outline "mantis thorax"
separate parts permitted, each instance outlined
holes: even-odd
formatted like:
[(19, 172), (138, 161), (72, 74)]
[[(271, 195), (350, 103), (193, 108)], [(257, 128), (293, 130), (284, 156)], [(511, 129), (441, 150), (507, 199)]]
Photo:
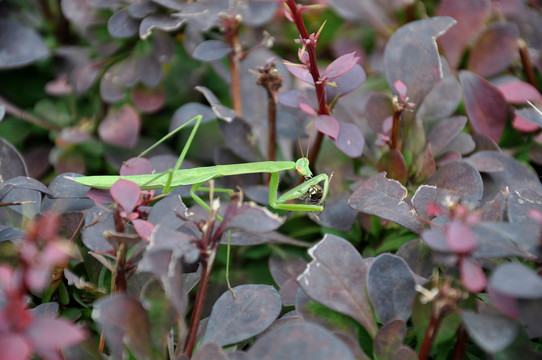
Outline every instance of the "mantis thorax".
[(296, 161), (296, 170), (298, 173), (306, 178), (310, 178), (312, 177), (312, 173), (309, 167), (309, 161), (307, 158), (303, 157)]

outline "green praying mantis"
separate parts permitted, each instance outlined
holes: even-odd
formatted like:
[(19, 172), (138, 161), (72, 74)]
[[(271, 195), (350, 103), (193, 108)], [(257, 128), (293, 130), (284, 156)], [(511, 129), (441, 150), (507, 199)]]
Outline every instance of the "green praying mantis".
[[(127, 176), (89, 176), (73, 178), (78, 184), (100, 189), (110, 189), (115, 182), (122, 178), (133, 182), (140, 186), (142, 190), (146, 190), (164, 188), (163, 193), (167, 193), (176, 187), (184, 185), (191, 185), (190, 194), (194, 201), (210, 212), (210, 206), (195, 193), (199, 190), (207, 191), (210, 189), (201, 187), (205, 182), (220, 177), (244, 174), (261, 173), (270, 173), (269, 190), (269, 205), (273, 208), (281, 210), (294, 211), (319, 212), (324, 210), (324, 202), (328, 194), (330, 178), (327, 174), (320, 174), (313, 177), (307, 157), (303, 157), (295, 161), (266, 161), (240, 164), (220, 165), (188, 169), (180, 169), (181, 165), (202, 120), (202, 115), (197, 115), (174, 130), (144, 152), (139, 157), (143, 156), (155, 147), (183, 128), (193, 123), (195, 124), (174, 168), (159, 174), (131, 175)], [(306, 180), (302, 183), (278, 197), (279, 171), (296, 170), (299, 175), (303, 176)], [(296, 203), (292, 204), (287, 202), (296, 199), (305, 199), (305, 203)], [(228, 192), (233, 191), (226, 189), (214, 189), (215, 192)], [(318, 184), (324, 181), (323, 188)]]
[[(194, 201), (210, 212), (212, 208), (196, 194), (197, 190), (232, 193), (235, 191), (229, 189), (203, 188), (202, 185), (206, 182), (219, 177), (244, 174), (261, 173), (270, 173), (269, 188), (269, 205), (273, 208), (281, 210), (294, 211), (320, 212), (324, 210), (324, 202), (328, 194), (330, 178), (327, 174), (321, 174), (313, 177), (309, 165), (309, 160), (303, 157), (295, 161), (265, 161), (241, 164), (223, 165), (186, 169), (180, 169), (182, 163), (202, 120), (202, 116), (198, 115), (183, 124), (142, 153), (139, 157), (143, 156), (171, 136), (193, 122), (194, 126), (184, 147), (173, 169), (157, 174), (121, 176), (86, 176), (71, 179), (82, 185), (100, 189), (110, 189), (116, 181), (122, 178), (136, 183), (143, 190), (158, 189), (163, 188), (163, 194), (168, 193), (173, 188), (184, 185), (191, 185), (190, 194)], [(278, 197), (279, 171), (294, 170), (305, 178), (305, 182), (297, 186)], [(230, 232), (228, 233), (226, 272), (226, 281), (228, 286), (235, 299), (235, 293), (229, 284)], [(305, 203), (296, 203), (292, 204), (287, 202), (297, 199), (304, 199)], [(217, 219), (223, 221), (222, 217), (217, 214)], [(324, 181), (323, 188), (318, 184)]]

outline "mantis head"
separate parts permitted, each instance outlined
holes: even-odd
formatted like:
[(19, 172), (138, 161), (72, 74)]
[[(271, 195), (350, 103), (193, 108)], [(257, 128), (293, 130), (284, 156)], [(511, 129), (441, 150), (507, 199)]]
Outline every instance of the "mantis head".
[(308, 179), (312, 177), (312, 173), (310, 169), (309, 168), (309, 161), (307, 158), (303, 157), (296, 161), (296, 171), (301, 175)]

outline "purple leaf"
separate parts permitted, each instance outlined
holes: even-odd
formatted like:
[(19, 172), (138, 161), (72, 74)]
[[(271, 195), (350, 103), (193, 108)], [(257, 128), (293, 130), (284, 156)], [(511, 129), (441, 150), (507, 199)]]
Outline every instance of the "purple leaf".
[(335, 359), (348, 360), (355, 360), (347, 346), (330, 332), (320, 326), (311, 323), (301, 322), (284, 325), (274, 329), (257, 340), (248, 352), (250, 359), (283, 360), (286, 350), (289, 359), (300, 359), (323, 360)]
[(412, 22), (399, 28), (388, 41), (384, 55), (384, 62), (388, 84), (392, 89), (397, 80), (401, 80), (408, 89), (407, 95), (410, 102), (418, 105), (438, 82), (440, 82), (443, 76), (441, 72), (442, 66), (435, 39), (445, 33), (455, 22), (451, 17), (435, 17)]
[(130, 349), (136, 358), (146, 359), (153, 358), (150, 331), (150, 325), (146, 310), (137, 299), (125, 294), (114, 294), (100, 298), (94, 304), (94, 309), (92, 313), (93, 320), (97, 323), (104, 334), (109, 349), (114, 357), (119, 359), (123, 358), (123, 354), (126, 346)]
[(453, 220), (446, 226), (446, 240), (448, 245), (452, 252), (460, 254), (468, 253), (474, 250), (477, 246), (473, 232), (471, 226), (460, 220)]
[(287, 61), (283, 61), (283, 63), (286, 67), (289, 72), (297, 78), (309, 84), (314, 86), (314, 81), (312, 76), (308, 69), (303, 65), (292, 63)]
[(503, 295), (521, 299), (533, 299), (542, 298), (542, 279), (536, 272), (524, 265), (516, 262), (500, 264), (493, 272), (490, 277), (488, 287), (497, 292)]
[(3, 34), (0, 38), (0, 49), (2, 49), (0, 56), (0, 69), (8, 69), (20, 67), (30, 64), (45, 57), (49, 56), (49, 50), (37, 32), (32, 29), (27, 28), (14, 21), (4, 20), (0, 20), (0, 34)]
[(203, 124), (217, 118), (215, 114), (210, 107), (200, 103), (190, 102), (184, 104), (177, 109), (173, 115), (169, 128), (170, 132), (176, 129), (180, 126), (193, 118), (198, 115), (202, 115), (201, 123)]
[(213, 342), (222, 346), (236, 343), (250, 338), (264, 331), (278, 316), (281, 310), (281, 304), (280, 297), (276, 290), (271, 286), (265, 285), (242, 285), (234, 288), (236, 295), (236, 299), (234, 299), (230, 291), (226, 291), (215, 303), (211, 312), (202, 344)]
[(508, 109), (505, 99), (497, 88), (476, 74), (464, 70), (459, 73), (459, 77), (463, 88), (465, 107), (470, 122), (475, 131), (489, 137), (497, 143), (500, 139), (506, 124)]
[(120, 179), (112, 185), (110, 191), (111, 195), (115, 201), (119, 204), (126, 213), (130, 213), (133, 211), (141, 197), (141, 190), (139, 186), (135, 183), (124, 179)]
[(517, 104), (523, 104), (529, 101), (533, 102), (541, 100), (542, 96), (538, 90), (530, 84), (523, 81), (518, 80), (508, 82), (498, 85), (498, 89), (504, 97), (508, 103)]
[(318, 115), (316, 111), (311, 105), (307, 103), (302, 101), (303, 100), (300, 96), (298, 99), (298, 105), (300, 109), (308, 115), (312, 117), (316, 117)]
[(483, 77), (488, 77), (506, 69), (518, 55), (518, 47), (519, 31), (517, 25), (513, 23), (501, 22), (491, 24), (479, 37), (470, 52), (469, 60), (467, 68), (477, 74)]
[(151, 161), (145, 158), (131, 158), (122, 164), (119, 174), (122, 176), (136, 175), (147, 174), (152, 174), (152, 165)]
[(403, 343), (406, 333), (406, 324), (404, 320), (400, 319), (394, 319), (382, 326), (376, 335), (374, 341), (374, 353), (378, 359), (394, 359), (394, 355), (395, 353)]
[(127, 38), (132, 36), (138, 33), (139, 26), (139, 22), (130, 16), (127, 8), (123, 8), (112, 15), (108, 22), (107, 27), (109, 32), (113, 37), (118, 38)]
[(368, 274), (367, 287), (368, 294), (375, 309), (381, 320), (385, 323), (397, 318), (407, 321), (410, 317), (412, 310), (412, 305), (416, 294), (414, 276), (405, 261), (401, 258), (395, 255), (387, 254), (382, 254), (376, 258), (370, 269)]
[(0, 173), (2, 176), (2, 180), (4, 181), (20, 176), (27, 176), (28, 174), (26, 166), (24, 160), (22, 156), (13, 145), (8, 142), (2, 138), (0, 138)]
[(103, 59), (98, 61), (94, 61), (76, 66), (69, 76), (69, 82), (73, 90), (76, 95), (81, 95), (87, 92), (93, 84), (94, 84), (100, 73), (104, 64)]
[(393, 106), (392, 101), (390, 97), (380, 93), (374, 93), (368, 100), (365, 109), (368, 123), (371, 128), (376, 134), (380, 133), (383, 134), (387, 133), (385, 127), (385, 123), (386, 119), (391, 118), (393, 114)]
[(321, 77), (327, 81), (332, 81), (337, 78), (351, 70), (357, 63), (360, 58), (357, 56), (355, 51), (348, 54), (343, 55), (336, 59), (330, 64), (328, 66), (325, 70)]
[(376, 333), (376, 324), (370, 309), (365, 285), (369, 267), (367, 263), (353, 246), (345, 240), (334, 235), (326, 234), (321, 241), (310, 249), (309, 253), (313, 259), (304, 272), (298, 278), (298, 283), (305, 293), (312, 299), (334, 310), (352, 317), (365, 327), (368, 333), (373, 337)]
[(231, 123), (236, 116), (236, 112), (234, 110), (223, 105), (220, 102), (213, 92), (207, 88), (202, 86), (196, 86), (195, 89), (196, 90), (203, 94), (210, 105), (213, 111), (217, 117), (227, 122)]
[(109, 69), (102, 77), (100, 83), (100, 95), (103, 100), (108, 103), (114, 103), (119, 101), (123, 99), (125, 95), (122, 86), (118, 83), (117, 79)]
[(226, 360), (230, 359), (227, 353), (223, 350), (222, 350), (221, 346), (215, 343), (206, 343), (197, 348), (197, 352), (193, 355), (192, 360)]
[(336, 141), (339, 134), (340, 129), (340, 125), (338, 121), (334, 117), (327, 115), (318, 115), (315, 120), (315, 128), (320, 132), (328, 136)]
[(109, 190), (103, 189), (98, 189), (92, 188), (88, 191), (87, 196), (88, 198), (93, 201), (97, 204), (111, 204), (116, 201), (111, 197)]
[(437, 186), (440, 192), (450, 194), (464, 201), (470, 202), (481, 200), (483, 193), (483, 183), (480, 173), (477, 171), (470, 165), (465, 162), (453, 162), (442, 165), (432, 177), (428, 179), (427, 184)]
[(465, 126), (467, 122), (467, 118), (464, 116), (455, 116), (450, 118), (442, 120), (432, 128), (427, 138), (427, 142), (431, 143), (432, 152), (436, 155), (440, 155), (446, 147), (461, 131)]
[(365, 140), (361, 131), (357, 125), (345, 122), (342, 122), (340, 126), (339, 133), (336, 140), (332, 140), (333, 144), (342, 152), (349, 157), (354, 158), (360, 157), (363, 152)]
[(98, 253), (112, 251), (115, 249), (106, 241), (103, 235), (105, 231), (109, 231), (114, 228), (114, 223), (112, 215), (108, 213), (103, 213), (103, 210), (95, 207), (88, 211), (85, 220), (85, 225), (89, 225), (92, 224), (92, 226), (85, 226), (82, 232), (82, 241), (84, 245), (92, 251)]
[(145, 220), (137, 219), (131, 221), (135, 229), (139, 236), (145, 240), (145, 241), (150, 242), (151, 236), (155, 228), (153, 224)]
[(140, 86), (133, 88), (130, 95), (133, 102), (137, 107), (140, 110), (145, 113), (153, 113), (161, 109), (165, 102), (166, 98), (166, 94), (163, 88), (155, 88), (151, 89)]
[(364, 82), (366, 78), (366, 74), (362, 67), (358, 64), (354, 64), (354, 65), (349, 71), (338, 77), (334, 81), (335, 86), (332, 86), (326, 83), (326, 95), (328, 102), (332, 101), (336, 96), (343, 96), (349, 93), (360, 86)]
[(402, 184), (406, 184), (408, 177), (408, 171), (406, 163), (404, 158), (402, 154), (399, 150), (395, 149), (391, 149), (391, 150), (383, 154), (378, 163), (377, 168), (378, 172), (386, 172), (388, 178), (393, 179), (398, 181)]
[(445, 0), (440, 2), (435, 15), (442, 16), (449, 16), (455, 19), (457, 23), (448, 33), (441, 37), (439, 41), (449, 62), (451, 68), (457, 68), (461, 60), (463, 53), (473, 34), (477, 34), (491, 12), (491, 4), (490, 0)]
[(372, 214), (397, 223), (416, 233), (421, 233), (423, 223), (416, 213), (412, 211), (412, 207), (407, 200), (408, 193), (406, 188), (398, 182), (394, 180), (386, 179), (384, 172), (370, 178), (356, 190), (349, 200), (349, 205), (355, 210), (369, 214)]
[(281, 300), (284, 306), (291, 306), (295, 305), (295, 297), (298, 286), (296, 279), (304, 270), (307, 264), (302, 258), (296, 257), (291, 257), (284, 259), (277, 256), (273, 256), (269, 258), (269, 269), (272, 276), (276, 283), (279, 285), (280, 289), (279, 293), (281, 297)]
[(169, 14), (155, 14), (144, 17), (139, 26), (139, 34), (140, 38), (144, 40), (150, 36), (153, 29), (157, 29), (162, 30), (166, 32), (170, 32), (179, 29), (186, 21), (185, 19), (173, 16)]
[(114, 145), (128, 148), (132, 148), (136, 145), (139, 135), (141, 120), (138, 114), (130, 105), (126, 104), (120, 110), (110, 109), (105, 118), (103, 119), (98, 128), (98, 132), (101, 138), (106, 142)]
[(232, 50), (231, 46), (222, 41), (218, 40), (207, 40), (200, 44), (194, 51), (192, 55), (195, 59), (206, 62), (210, 62), (218, 60), (228, 55)]
[(447, 117), (453, 114), (462, 100), (462, 91), (461, 86), (455, 76), (446, 76), (427, 94), (417, 112), (417, 115), (425, 121), (439, 119)]
[(473, 260), (467, 257), (464, 257), (461, 262), (460, 266), (461, 282), (466, 289), (471, 292), (476, 293), (483, 291), (485, 289), (487, 281), (486, 277), (480, 264)]
[(500, 316), (489, 314), (477, 314), (471, 311), (463, 310), (461, 314), (463, 324), (472, 339), (479, 347), (490, 354), (494, 354), (506, 348), (515, 340), (519, 330), (518, 324), (511, 319)]

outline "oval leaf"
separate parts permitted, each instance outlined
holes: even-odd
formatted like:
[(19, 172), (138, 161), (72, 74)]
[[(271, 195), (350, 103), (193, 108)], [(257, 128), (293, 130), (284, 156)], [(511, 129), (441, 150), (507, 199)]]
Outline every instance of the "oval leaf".
[(328, 136), (336, 141), (339, 134), (340, 129), (340, 125), (338, 121), (334, 117), (327, 115), (318, 115), (315, 120), (315, 128), (322, 133)]
[(141, 120), (138, 114), (130, 105), (126, 104), (119, 110), (111, 109), (98, 128), (98, 132), (100, 136), (104, 141), (113, 145), (129, 148), (135, 147), (139, 135)]
[(131, 17), (129, 13), (127, 8), (123, 8), (112, 15), (108, 22), (107, 27), (109, 32), (113, 37), (120, 38), (127, 38), (132, 36), (138, 33), (139, 26), (139, 22)]
[(332, 140), (333, 144), (342, 152), (346, 155), (352, 158), (360, 157), (363, 152), (365, 140), (358, 126), (354, 124), (343, 122), (340, 126), (339, 133), (336, 140)]
[(222, 41), (218, 40), (210, 40), (206, 41), (197, 46), (192, 55), (195, 59), (206, 62), (210, 62), (218, 60), (222, 58), (231, 53), (232, 49), (229, 45)]
[(463, 88), (464, 99), (467, 115), (472, 126), (476, 132), (487, 136), (496, 142), (499, 141), (504, 130), (506, 123), (508, 111), (506, 101), (497, 88), (479, 76), (468, 71), (462, 71), (458, 74)]
[(488, 77), (506, 69), (518, 55), (518, 47), (519, 31), (517, 25), (513, 23), (503, 22), (498, 22), (492, 24), (482, 33), (473, 46), (470, 54), (467, 68), (483, 77)]
[(397, 318), (407, 321), (412, 313), (412, 307), (413, 301), (416, 295), (414, 276), (405, 261), (401, 258), (397, 256), (389, 254), (382, 254), (376, 258), (370, 269), (368, 274), (367, 287), (368, 293), (375, 310), (384, 323)]
[(376, 335), (376, 324), (368, 300), (365, 285), (369, 266), (354, 247), (347, 241), (336, 236), (327, 234), (323, 239), (309, 250), (309, 254), (313, 259), (306, 269), (298, 278), (299, 285), (310, 298), (334, 310), (347, 315), (353, 318), (363, 325), (371, 336)]
[(230, 291), (226, 291), (216, 302), (213, 307), (211, 314), (207, 323), (207, 330), (201, 343), (214, 342), (222, 346), (236, 343), (250, 338), (264, 331), (279, 315), (282, 307), (280, 297), (278, 293), (272, 286), (264, 285), (242, 285), (234, 288), (237, 297), (234, 299)]
[(0, 69), (7, 69), (19, 67), (27, 65), (45, 57), (49, 56), (49, 51), (42, 39), (34, 30), (27, 28), (16, 22), (7, 20), (0, 20), (0, 46)]
[(449, 17), (435, 17), (412, 22), (401, 27), (395, 32), (387, 43), (384, 55), (384, 61), (389, 88), (394, 89), (394, 84), (399, 80), (403, 82), (408, 89), (407, 95), (413, 104), (420, 104), (429, 91), (444, 77), (441, 72), (442, 66), (435, 39), (445, 33), (456, 21)]
[(542, 278), (534, 271), (522, 264), (518, 263), (506, 263), (499, 266), (491, 275), (488, 286), (494, 290), (502, 294), (521, 299), (533, 299), (542, 298)]
[(123, 358), (125, 345), (128, 346), (137, 358), (147, 359), (153, 358), (150, 331), (150, 325), (146, 310), (137, 299), (124, 294), (116, 294), (104, 297), (95, 302), (92, 317), (100, 327), (104, 334), (109, 348), (114, 356), (119, 359)]
[(290, 359), (300, 359), (323, 360), (335, 359), (348, 360), (354, 360), (354, 357), (346, 345), (331, 333), (322, 327), (311, 323), (299, 322), (284, 325), (274, 329), (257, 340), (248, 352), (251, 359), (281, 360), (285, 359), (285, 355)]
[(477, 33), (484, 24), (491, 12), (492, 5), (490, 0), (442, 0), (439, 4), (436, 14), (440, 16), (450, 16), (456, 20), (458, 23), (439, 39), (440, 46), (441, 45), (449, 63), (452, 68), (457, 68), (461, 60), (464, 51), (470, 40), (472, 35)]
[(359, 187), (349, 199), (349, 205), (355, 210), (369, 214), (372, 214), (397, 223), (416, 233), (421, 233), (423, 226), (422, 220), (418, 216), (416, 212), (412, 211), (412, 207), (406, 200), (408, 193), (406, 188), (396, 180), (391, 180), (386, 178), (383, 172), (372, 177)]
[(518, 324), (512, 320), (501, 316), (485, 314), (477, 314), (471, 311), (461, 311), (462, 321), (467, 331), (476, 344), (485, 351), (493, 354), (502, 350), (509, 346), (515, 339), (518, 333)]

